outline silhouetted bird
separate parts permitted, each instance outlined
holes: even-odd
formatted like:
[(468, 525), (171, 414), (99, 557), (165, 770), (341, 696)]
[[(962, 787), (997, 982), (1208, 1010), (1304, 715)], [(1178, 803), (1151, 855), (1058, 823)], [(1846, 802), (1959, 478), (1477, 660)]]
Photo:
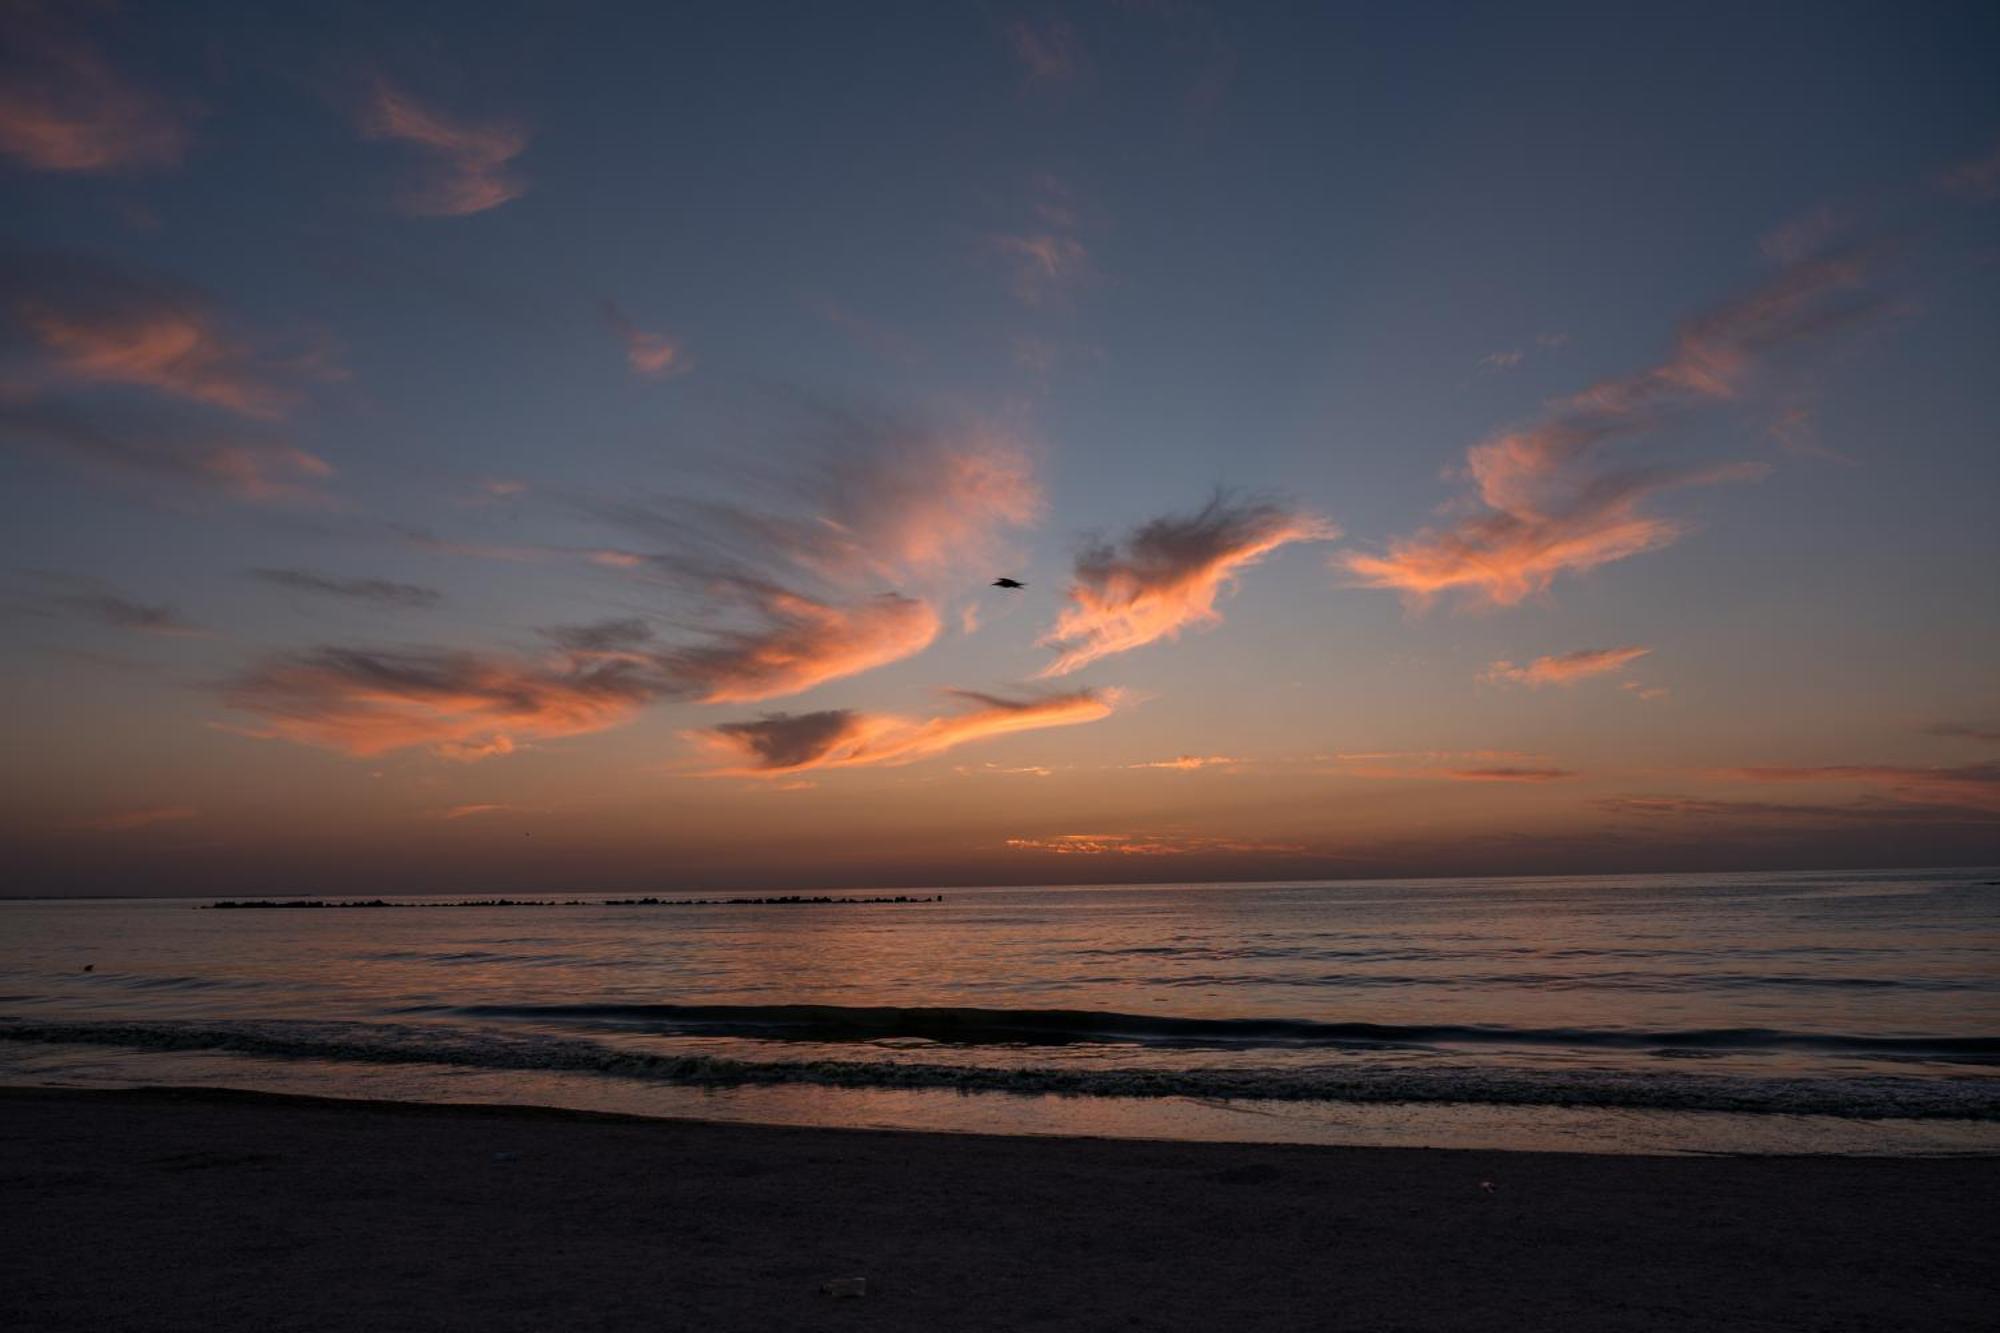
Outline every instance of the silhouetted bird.
[(1026, 584), (1007, 577), (1003, 577), (995, 579), (990, 586), (1012, 590), (1024, 588)]

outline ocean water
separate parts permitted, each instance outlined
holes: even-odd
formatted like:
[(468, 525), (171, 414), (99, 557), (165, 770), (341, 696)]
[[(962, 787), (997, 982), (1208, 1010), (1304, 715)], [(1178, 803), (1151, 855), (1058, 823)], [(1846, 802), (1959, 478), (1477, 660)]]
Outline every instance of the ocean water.
[(463, 906), (416, 898), (392, 907), (213, 911), (189, 900), (0, 901), (0, 1082), (89, 1086), (211, 1085), (332, 1095), (553, 1104), (661, 1115), (981, 1131), (1631, 1151), (1982, 1152), (2000, 1151), (2000, 869), (947, 890), (933, 903), (613, 905), (587, 893), (555, 906)]

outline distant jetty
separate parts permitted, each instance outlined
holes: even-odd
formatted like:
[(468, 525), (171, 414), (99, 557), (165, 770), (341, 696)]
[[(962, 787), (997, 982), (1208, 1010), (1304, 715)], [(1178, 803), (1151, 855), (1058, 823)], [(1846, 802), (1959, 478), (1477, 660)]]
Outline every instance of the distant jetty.
[(654, 897), (611, 899), (532, 900), (505, 898), (467, 899), (444, 901), (396, 901), (380, 898), (361, 900), (298, 899), (222, 900), (200, 906), (199, 910), (380, 909), (471, 908), (650, 907), (873, 905), (943, 903), (943, 894), (922, 896), (902, 895), (867, 897), (847, 897), (795, 895), (755, 897), (673, 899)]

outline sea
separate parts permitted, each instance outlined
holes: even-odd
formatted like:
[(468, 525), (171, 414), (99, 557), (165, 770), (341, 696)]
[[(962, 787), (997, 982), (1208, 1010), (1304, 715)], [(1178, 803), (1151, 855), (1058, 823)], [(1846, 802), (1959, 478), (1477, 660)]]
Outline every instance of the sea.
[(200, 1086), (353, 1098), (544, 1105), (660, 1117), (993, 1133), (1632, 1153), (1990, 1154), (2000, 1150), (2000, 868), (1937, 870), (986, 888), (796, 895), (758, 902), (688, 892), (640, 902), (581, 892), (515, 904), (448, 898), (267, 900), (300, 905), (218, 909), (207, 899), (0, 900), (0, 1084), (83, 1087)]

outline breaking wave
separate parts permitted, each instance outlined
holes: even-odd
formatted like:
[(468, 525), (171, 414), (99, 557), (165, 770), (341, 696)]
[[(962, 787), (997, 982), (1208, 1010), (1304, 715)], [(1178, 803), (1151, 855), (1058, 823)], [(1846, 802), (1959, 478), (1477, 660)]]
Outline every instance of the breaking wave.
[[(621, 1048), (586, 1039), (411, 1025), (321, 1021), (221, 1022), (0, 1022), (0, 1041), (77, 1044), (163, 1052), (211, 1052), (263, 1058), (387, 1064), (423, 1064), (499, 1070), (586, 1074), (700, 1087), (789, 1084), (1068, 1096), (1549, 1106), (1817, 1115), (1872, 1119), (1945, 1118), (2000, 1121), (2000, 1080), (1882, 1076), (1767, 1078), (1605, 1070), (1517, 1070), (1435, 1066), (1418, 1069), (1354, 1061), (1308, 1069), (1243, 1068), (1121, 1069), (1042, 1067), (1001, 1068), (943, 1063), (881, 1063), (853, 1060), (757, 1060)], [(1453, 1029), (1387, 1029), (1396, 1032), (1489, 1032)], [(1303, 1025), (1373, 1031), (1375, 1025)], [(1151, 1023), (1199, 1024), (1204, 1020), (1147, 1020)]]
[(1708, 1053), (1790, 1050), (1979, 1063), (2000, 1062), (2000, 1037), (1958, 1036), (1899, 1037), (1806, 1033), (1760, 1028), (1636, 1030), (1453, 1024), (1408, 1025), (1271, 1018), (1216, 1019), (1084, 1010), (820, 1005), (552, 1004), (413, 1009), (405, 1012), (446, 1013), (470, 1018), (591, 1024), (625, 1031), (819, 1041), (922, 1039), (951, 1045), (1112, 1043), (1171, 1048), (1372, 1048), (1446, 1045), (1536, 1046), (1671, 1053)]

